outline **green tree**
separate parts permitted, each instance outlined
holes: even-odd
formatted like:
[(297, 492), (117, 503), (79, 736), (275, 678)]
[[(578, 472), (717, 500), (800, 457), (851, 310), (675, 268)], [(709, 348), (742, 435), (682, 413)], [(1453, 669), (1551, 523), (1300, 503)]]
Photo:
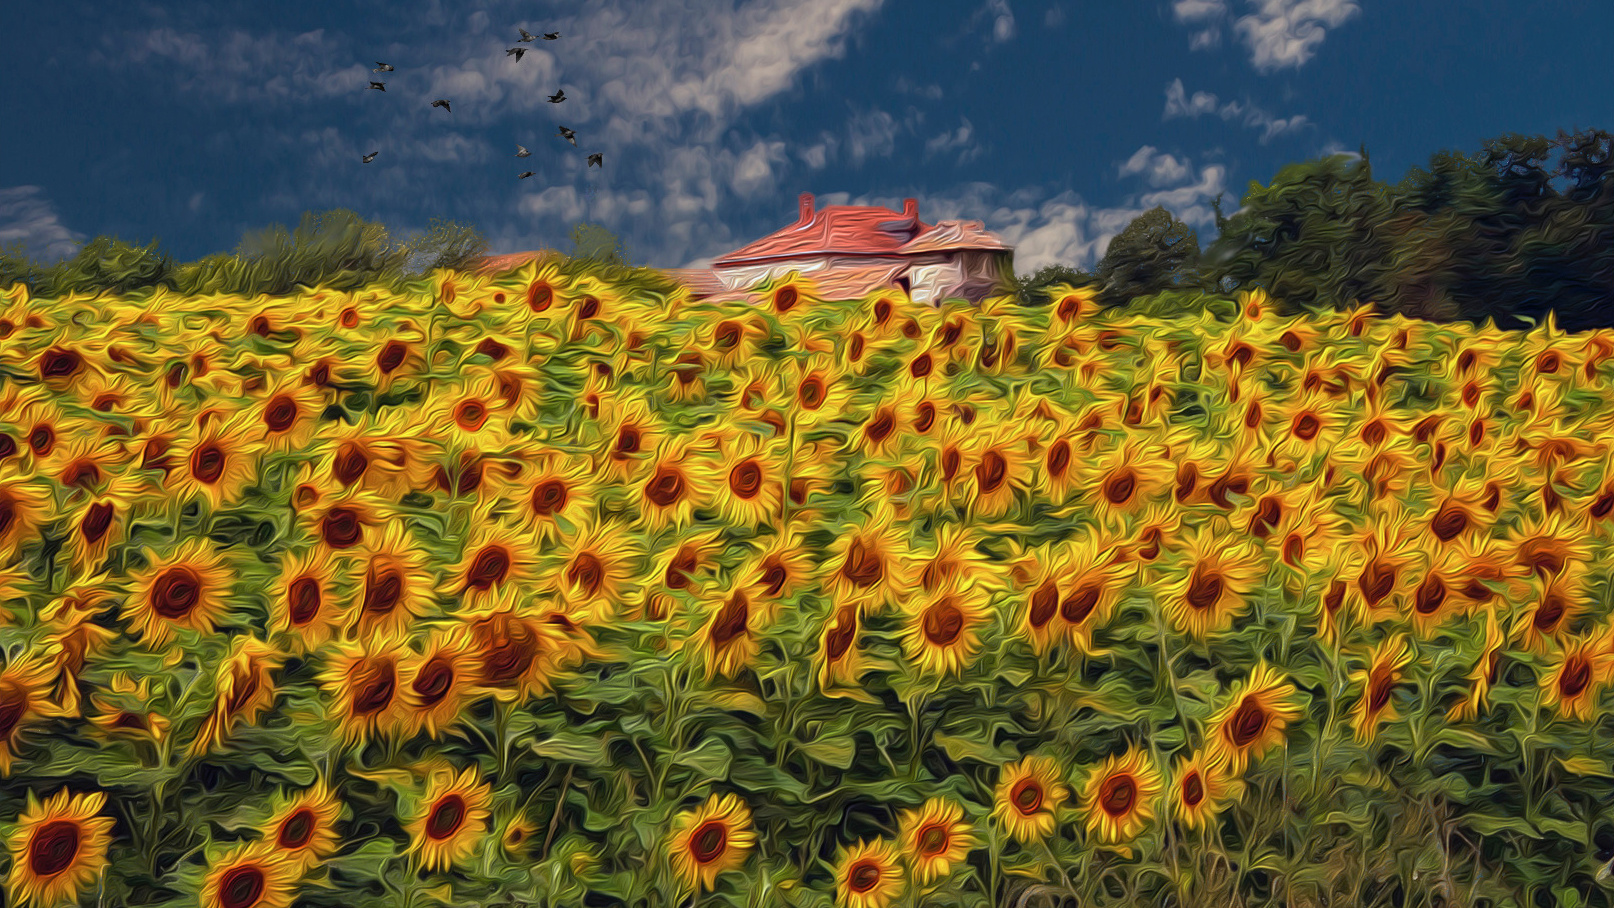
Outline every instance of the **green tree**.
[(632, 267), (622, 243), (614, 233), (600, 225), (589, 223), (581, 223), (573, 226), (570, 236), (573, 246), (572, 258), (596, 262), (606, 265), (625, 268)]
[(1057, 284), (1065, 284), (1075, 287), (1082, 287), (1097, 283), (1098, 277), (1084, 270), (1057, 263), (1044, 266), (1033, 273), (1010, 278), (1005, 289), (1019, 298), (1022, 303), (1028, 305), (1045, 305), (1049, 302), (1048, 287)]
[(1148, 296), (1167, 290), (1191, 287), (1198, 284), (1201, 252), (1196, 233), (1163, 207), (1157, 206), (1136, 218), (1111, 240), (1094, 273), (1102, 287), (1098, 301), (1105, 306), (1122, 305), (1137, 297)]
[(402, 244), (398, 249), (400, 271), (410, 276), (428, 273), (437, 269), (468, 270), (480, 258), (488, 254), (489, 244), (475, 227), (462, 225), (455, 222), (432, 219), (430, 231)]
[(137, 247), (112, 237), (99, 236), (82, 246), (75, 255), (48, 267), (31, 269), (28, 279), (33, 291), (42, 297), (58, 297), (73, 293), (127, 295), (138, 290), (168, 283), (176, 266), (169, 256), (158, 252), (156, 239), (146, 247)]

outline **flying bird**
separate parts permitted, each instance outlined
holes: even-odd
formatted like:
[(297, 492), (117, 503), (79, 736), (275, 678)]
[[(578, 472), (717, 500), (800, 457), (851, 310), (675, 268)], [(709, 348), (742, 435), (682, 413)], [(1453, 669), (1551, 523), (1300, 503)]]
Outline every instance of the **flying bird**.
[(372, 152), (362, 158), (363, 163), (368, 164), (378, 155), (378, 151), (376, 152)]
[(563, 126), (559, 128), (558, 136), (564, 138), (576, 147), (575, 136), (575, 132)]
[(523, 28), (518, 28), (518, 30), (522, 36), (520, 40), (522, 42), (528, 42), (533, 41), (535, 36), (529, 33)]
[(507, 56), (514, 55), (518, 62), (527, 49), (518, 47), (507, 49)]
[(450, 113), (452, 113), (449, 100), (439, 99), (431, 102), (431, 107), (441, 107)]
[(516, 154), (517, 157), (525, 157), (530, 155), (530, 151), (518, 143), (518, 151)]
[(542, 36), (547, 40), (555, 40), (562, 36), (557, 32), (552, 32), (550, 33), (546, 33)]
[(548, 97), (549, 102), (554, 103), (559, 103), (566, 100), (563, 88)]
[(524, 172), (518, 175), (518, 179), (524, 179), (535, 175), (535, 172), (527, 171), (529, 172)]
[(370, 81), (367, 90), (376, 90), (385, 91), (385, 82), (380, 82)]
[(372, 72), (387, 72), (394, 71), (394, 67), (392, 65), (383, 63), (377, 61), (377, 67)]
[(602, 161), (603, 157), (602, 153), (593, 153), (588, 155), (588, 166), (600, 166), (603, 170), (603, 165)]

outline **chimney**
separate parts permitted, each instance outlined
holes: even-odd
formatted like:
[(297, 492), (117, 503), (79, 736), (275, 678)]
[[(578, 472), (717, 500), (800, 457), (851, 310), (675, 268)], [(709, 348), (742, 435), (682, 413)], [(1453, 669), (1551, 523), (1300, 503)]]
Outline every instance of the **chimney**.
[(918, 214), (918, 204), (916, 198), (905, 198), (903, 213), (904, 217), (913, 218), (917, 218)]
[(812, 193), (808, 192), (804, 192), (799, 197), (799, 219), (798, 223), (804, 225), (810, 222), (814, 216), (814, 197)]

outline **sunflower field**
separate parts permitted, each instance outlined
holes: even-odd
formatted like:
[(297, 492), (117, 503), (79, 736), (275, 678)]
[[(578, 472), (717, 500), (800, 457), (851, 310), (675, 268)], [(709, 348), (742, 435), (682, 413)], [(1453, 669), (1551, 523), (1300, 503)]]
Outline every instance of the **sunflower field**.
[(1366, 306), (1327, 317), (1279, 318), (1259, 292), (1177, 319), (1098, 312), (1088, 291), (1058, 287), (1049, 306), (917, 304), (898, 294), (823, 301), (799, 274), (767, 285), (761, 304), (711, 304), (624, 287), (552, 256), (499, 275), (439, 271), (405, 291), (309, 289), (289, 297), (30, 297), (24, 284), (0, 294), (0, 869), (6, 906), (643, 906), (871, 908), (1093, 906), (1609, 906), (1614, 838), (1614, 636), (1608, 556), (1614, 531), (1614, 333), (1564, 335), (1549, 322), (1528, 334), (1378, 317)]

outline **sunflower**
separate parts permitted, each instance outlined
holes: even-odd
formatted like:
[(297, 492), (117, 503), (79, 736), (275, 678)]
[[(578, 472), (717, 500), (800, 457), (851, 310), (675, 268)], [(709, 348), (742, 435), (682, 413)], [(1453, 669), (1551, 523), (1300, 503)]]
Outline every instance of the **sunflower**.
[(666, 847), (675, 872), (688, 890), (714, 890), (717, 876), (723, 873), (740, 870), (757, 843), (749, 809), (735, 794), (718, 795), (712, 794), (699, 808), (679, 814), (674, 820), (672, 834)]
[(370, 536), (356, 550), (344, 587), (352, 591), (354, 597), (348, 610), (349, 623), (347, 628), (349, 636), (404, 634), (412, 624), (432, 609), (439, 578), (430, 565), (430, 556), (419, 545), (402, 519), (394, 519), (378, 534)]
[(732, 678), (742, 669), (751, 665), (760, 650), (759, 630), (767, 625), (769, 618), (767, 604), (753, 600), (744, 583), (732, 581), (717, 587), (715, 596), (705, 596), (705, 611), (708, 617), (700, 629), (690, 640), (689, 645), (695, 648), (708, 679), (715, 677)]
[(217, 512), (227, 504), (237, 502), (243, 490), (255, 482), (259, 447), (253, 440), (250, 424), (240, 417), (230, 419), (214, 419), (186, 431), (177, 441), (171, 455), (176, 464), (164, 484), (170, 493), (176, 506), (183, 505), (198, 497), (206, 500), (209, 513)]
[(397, 509), (396, 504), (377, 493), (351, 488), (344, 493), (323, 499), (307, 512), (299, 512), (298, 517), (305, 532), (310, 532), (317, 541), (316, 545), (324, 553), (358, 554), (350, 550), (358, 549), (394, 519)]
[(548, 688), (555, 673), (574, 660), (599, 655), (593, 648), (586, 629), (573, 619), (566, 608), (519, 603), (516, 592), (512, 590), (500, 594), (495, 600), (467, 617), (475, 685), (500, 699), (518, 702)]
[(1224, 705), (1211, 719), (1211, 749), (1227, 756), (1230, 772), (1238, 776), (1250, 762), (1286, 741), (1285, 728), (1302, 717), (1303, 709), (1296, 701), (1294, 686), (1277, 669), (1263, 662), (1256, 667), (1247, 678), (1236, 684)]
[(825, 563), (827, 570), (822, 582), (826, 592), (837, 602), (852, 601), (869, 604), (878, 609), (899, 601), (908, 595), (912, 585), (912, 571), (906, 535), (900, 526), (889, 520), (865, 519), (853, 524), (840, 526)]
[(720, 529), (684, 530), (672, 538), (665, 549), (657, 553), (646, 578), (660, 583), (646, 584), (646, 592), (659, 591), (693, 592), (699, 580), (716, 565), (717, 558), (722, 554), (722, 533)]
[(696, 330), (696, 349), (705, 353), (719, 369), (731, 370), (751, 362), (766, 336), (766, 327), (762, 320), (755, 316), (726, 318), (702, 322)]
[(72, 493), (93, 492), (102, 488), (115, 477), (125, 471), (129, 465), (131, 458), (121, 440), (109, 434), (86, 433), (67, 439), (56, 447), (51, 457), (39, 459), (35, 467), (38, 472), (51, 476), (59, 487)]
[(472, 519), (473, 530), (463, 543), (461, 559), (447, 570), (441, 591), (448, 596), (460, 596), (465, 603), (474, 604), (490, 596), (506, 585), (526, 586), (532, 578), (535, 562), (531, 553), (539, 548), (539, 541), (531, 531), (523, 532), (504, 523), (491, 520), (485, 508)]
[(407, 707), (401, 684), (402, 640), (375, 635), (352, 642), (332, 644), (328, 651), (325, 668), (320, 672), (319, 683), (331, 698), (333, 711), (343, 739), (346, 743), (363, 742), (390, 737), (401, 729)]
[(1140, 438), (1130, 436), (1107, 454), (1092, 461), (1090, 466), (1078, 468), (1084, 500), (1089, 502), (1101, 525), (1112, 528), (1122, 525), (1156, 500), (1160, 494), (1171, 487), (1174, 470), (1173, 464), (1160, 455), (1158, 448)]
[(371, 492), (385, 498), (398, 498), (412, 487), (415, 474), (426, 456), (423, 443), (404, 430), (403, 416), (377, 416), (365, 412), (352, 424), (339, 423), (332, 429), (321, 432), (316, 444), (318, 472), (338, 483), (341, 488)]
[(1018, 584), (1017, 595), (1022, 597), (1023, 607), (1020, 631), (1036, 656), (1043, 657), (1059, 638), (1058, 614), (1061, 602), (1061, 584), (1069, 568), (1070, 551), (1067, 546), (1043, 545), (1025, 555), (1010, 572), (1011, 576), (1024, 581)]
[(1527, 608), (1518, 609), (1509, 634), (1524, 650), (1541, 654), (1557, 649), (1569, 629), (1581, 616), (1592, 608), (1596, 601), (1583, 574), (1576, 572), (1553, 575), (1544, 579), (1537, 574), (1516, 585), (1521, 591), (1529, 590), (1532, 594)]
[(634, 497), (639, 513), (638, 523), (651, 531), (684, 528), (692, 522), (696, 508), (704, 508), (723, 484), (722, 466), (709, 451), (697, 448), (688, 441), (670, 439), (661, 445), (648, 460), (637, 484)]
[(106, 795), (102, 792), (74, 795), (64, 788), (42, 803), (30, 789), (27, 793), (26, 805), (7, 844), (12, 864), (6, 891), (10, 901), (19, 906), (52, 906), (75, 901), (103, 874), (109, 863), (108, 852), (115, 820), (99, 815), (105, 804)]
[(860, 687), (860, 680), (866, 670), (867, 660), (858, 641), (862, 618), (860, 608), (854, 604), (837, 604), (824, 622), (819, 637), (819, 647), (814, 657), (816, 682), (820, 693), (828, 697), (844, 697), (871, 703), (875, 702), (874, 697)]
[(1165, 784), (1142, 750), (1134, 748), (1121, 757), (1109, 756), (1089, 774), (1081, 795), (1081, 807), (1086, 816), (1086, 827), (1098, 842), (1110, 844), (1121, 844), (1136, 838), (1155, 815), (1157, 802)]
[(1506, 648), (1507, 638), (1498, 620), (1495, 609), (1486, 609), (1484, 635), (1478, 658), (1468, 675), (1471, 685), (1467, 694), (1447, 711), (1447, 720), (1453, 722), (1474, 720), (1489, 701), (1489, 692), (1499, 679), (1501, 664)]
[(426, 359), (426, 340), (422, 332), (413, 324), (401, 324), (390, 330), (378, 330), (359, 341), (355, 352), (363, 368), (363, 380), (370, 385), (378, 396), (384, 396), (394, 391), (398, 385), (418, 380), (428, 367)]
[(74, 495), (62, 507), (66, 523), (66, 533), (62, 543), (75, 574), (96, 574), (114, 546), (120, 546), (126, 541), (131, 522), (140, 510), (145, 508), (146, 495), (143, 481), (134, 473), (120, 473), (110, 477), (106, 484), (96, 491)]
[(1170, 557), (1173, 567), (1170, 580), (1161, 586), (1159, 594), (1167, 618), (1177, 630), (1199, 640), (1226, 629), (1248, 606), (1248, 600), (1264, 577), (1266, 567), (1258, 547), (1245, 538), (1224, 528), (1202, 523)]
[(501, 824), (500, 847), (509, 858), (516, 861), (524, 861), (530, 859), (531, 844), (538, 831), (538, 825), (523, 813), (517, 813)]
[(938, 585), (934, 590), (915, 597), (907, 607), (907, 626), (903, 641), (905, 654), (920, 672), (927, 675), (961, 675), (976, 652), (990, 611), (989, 592), (983, 587), (958, 581)]
[(785, 444), (777, 440), (765, 440), (753, 433), (745, 433), (731, 446), (726, 447), (714, 471), (720, 476), (720, 485), (714, 488), (710, 497), (713, 508), (724, 521), (732, 526), (750, 528), (763, 526), (780, 513), (784, 491), (786, 456)]
[(447, 870), (469, 857), (486, 831), (493, 798), (490, 784), (479, 782), (479, 775), (475, 767), (468, 767), (456, 776), (450, 771), (433, 773), (428, 781), (424, 796), (404, 826), (411, 841), (410, 850), (426, 871)]
[(1585, 517), (1558, 512), (1544, 517), (1526, 514), (1504, 535), (1504, 544), (1512, 553), (1517, 563), (1545, 579), (1552, 576), (1584, 573), (1593, 557), (1590, 526)]
[(496, 445), (508, 436), (510, 420), (509, 408), (498, 395), (497, 385), (489, 376), (474, 381), (462, 377), (453, 383), (433, 386), (416, 409), (422, 424), (450, 450), (482, 449)]
[(1587, 723), (1593, 722), (1599, 691), (1610, 681), (1612, 665), (1607, 647), (1607, 638), (1582, 638), (1567, 641), (1550, 671), (1544, 673), (1540, 681), (1541, 705), (1546, 708), (1555, 709), (1561, 716)]
[(341, 846), (341, 839), (335, 826), (343, 810), (343, 805), (327, 782), (319, 779), (314, 785), (292, 796), (278, 794), (272, 803), (271, 812), (260, 831), (264, 842), (269, 843), (277, 857), (286, 858), (304, 873), (336, 854)]
[(296, 898), (298, 880), (303, 870), (300, 865), (274, 852), (273, 846), (266, 842), (237, 844), (209, 863), (202, 885), (200, 908), (288, 908)]
[(1014, 506), (1017, 494), (1027, 494), (1034, 474), (1034, 460), (1028, 448), (1026, 431), (1017, 426), (1005, 424), (994, 426), (982, 426), (972, 437), (966, 450), (963, 468), (969, 471), (967, 497), (969, 513), (983, 519), (989, 519), (1006, 515)]
[(283, 641), (291, 654), (302, 656), (314, 651), (350, 621), (347, 591), (343, 578), (348, 572), (349, 559), (333, 557), (327, 549), (316, 546), (292, 551), (283, 556), (279, 572), (268, 593), (268, 628), (277, 641)]
[(399, 665), (399, 685), (404, 697), (403, 723), (407, 734), (423, 733), (435, 739), (460, 721), (466, 708), (478, 697), (476, 674), (468, 627), (461, 625), (450, 629), (436, 629), (429, 633), (418, 654), (412, 651), (404, 653)]
[(229, 595), (235, 572), (221, 552), (214, 550), (211, 540), (205, 537), (183, 542), (161, 558), (149, 547), (142, 548), (149, 568), (130, 573), (132, 591), (123, 604), (123, 617), (136, 637), (152, 647), (165, 646), (177, 628), (203, 633), (215, 632), (230, 615)]
[(596, 624), (609, 621), (624, 608), (630, 584), (638, 577), (639, 544), (617, 521), (599, 520), (580, 527), (578, 532), (561, 538), (555, 550), (542, 556), (539, 580), (544, 589), (554, 589), (569, 608), (581, 609), (587, 623)]
[(1057, 764), (1050, 757), (1034, 755), (1003, 767), (995, 792), (992, 816), (1018, 842), (1026, 843), (1042, 840), (1054, 832), (1057, 825), (1057, 813), (1070, 797), (1070, 789), (1060, 778)]
[(1392, 699), (1395, 690), (1402, 682), (1404, 670), (1412, 661), (1415, 655), (1405, 634), (1396, 634), (1382, 640), (1374, 647), (1365, 666), (1351, 673), (1350, 680), (1363, 686), (1361, 696), (1352, 712), (1352, 721), (1357, 739), (1365, 744), (1373, 740), (1379, 725), (1395, 719), (1397, 715)]
[(254, 421), (251, 440), (267, 452), (282, 453), (301, 452), (319, 430), (326, 403), (324, 395), (316, 388), (303, 383), (294, 375), (283, 373), (256, 395), (251, 410)]
[(659, 449), (666, 431), (643, 399), (616, 394), (611, 398), (609, 409), (603, 395), (598, 419), (594, 421), (604, 442), (596, 455), (596, 474), (599, 481), (624, 483), (645, 479), (649, 457)]
[(1243, 789), (1243, 782), (1230, 772), (1226, 756), (1215, 750), (1203, 750), (1179, 761), (1170, 786), (1170, 797), (1173, 811), (1182, 824), (1191, 829), (1208, 829), (1224, 805), (1239, 798)]
[(1443, 553), (1419, 559), (1422, 576), (1408, 603), (1411, 621), (1421, 639), (1429, 639), (1437, 629), (1462, 613), (1467, 603), (1458, 593), (1462, 578), (1450, 554)]
[(230, 651), (215, 671), (215, 697), (212, 709), (192, 745), (192, 755), (202, 755), (222, 745), (235, 725), (255, 725), (261, 714), (273, 707), (277, 692), (271, 674), (286, 658), (278, 649), (250, 634), (242, 634), (232, 639)]
[[(510, 497), (515, 504), (514, 518), (544, 541), (552, 541), (593, 519), (596, 487), (591, 475), (592, 471), (587, 457), (551, 451), (532, 458)], [(562, 527), (561, 520), (570, 526)]]
[(38, 532), (51, 516), (51, 496), (48, 487), (16, 463), (0, 465), (0, 559), (9, 562), (18, 557), (24, 544), (30, 544), (38, 538)]
[(968, 823), (963, 821), (963, 809), (959, 804), (943, 798), (930, 798), (919, 808), (902, 812), (899, 817), (897, 837), (902, 855), (916, 882), (925, 885), (946, 876), (954, 866), (963, 863), (976, 843), (974, 835)]
[(849, 380), (832, 362), (820, 359), (804, 358), (785, 371), (785, 381), (790, 397), (788, 412), (798, 432), (806, 432), (844, 416), (855, 395)]
[(1006, 580), (999, 572), (995, 560), (978, 548), (988, 539), (986, 532), (972, 524), (939, 523), (933, 533), (926, 534), (928, 544), (921, 545), (914, 555), (913, 569), (921, 590), (929, 594), (947, 583), (956, 582), (982, 586), (995, 592), (1005, 590)]
[(836, 908), (890, 908), (901, 895), (905, 885), (898, 853), (892, 843), (860, 841), (856, 846), (843, 849), (835, 865), (836, 895)]

